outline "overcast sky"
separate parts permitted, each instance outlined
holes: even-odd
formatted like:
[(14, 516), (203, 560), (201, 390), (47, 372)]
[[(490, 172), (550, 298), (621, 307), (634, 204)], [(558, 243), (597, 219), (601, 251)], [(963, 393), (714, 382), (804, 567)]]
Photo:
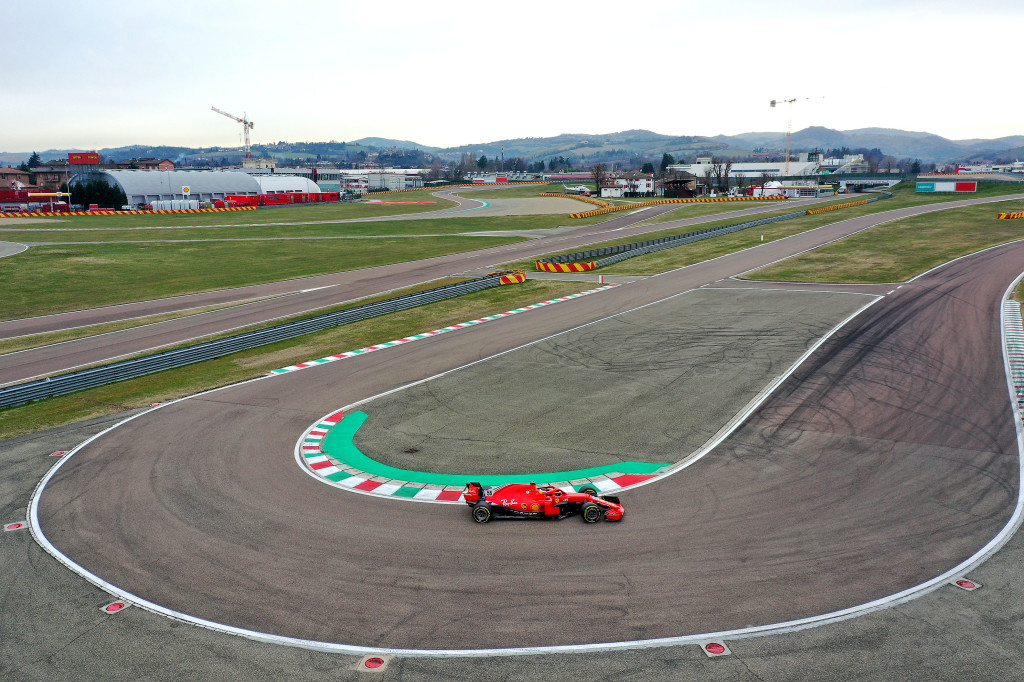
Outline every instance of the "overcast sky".
[(189, 146), (241, 145), (241, 125), (210, 111), (211, 105), (253, 120), (252, 142), (352, 140), (375, 135), (443, 147), (513, 138), (645, 129), (668, 135), (709, 135), (786, 129), (788, 107), (769, 108), (770, 99), (801, 98), (791, 107), (793, 131), (815, 124), (841, 130), (882, 127), (931, 132), (957, 140), (1024, 134), (1024, 96), (1018, 44), (1024, 24), (1022, 0), (858, 0), (854, 2), (715, 2), (489, 1), (465, 2), (383, 1), (283, 2), (60, 0), (42, 4), (4, 3), (5, 72), (0, 81), (0, 152), (154, 144)]

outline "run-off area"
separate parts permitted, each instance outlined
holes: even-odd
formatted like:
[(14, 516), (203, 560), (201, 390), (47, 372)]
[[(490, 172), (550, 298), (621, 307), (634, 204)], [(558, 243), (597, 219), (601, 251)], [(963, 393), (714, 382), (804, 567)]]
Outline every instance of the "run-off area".
[(631, 461), (671, 464), (683, 460), (703, 445), (774, 379), (787, 371), (810, 346), (869, 301), (865, 296), (844, 293), (740, 289), (699, 289), (552, 338), (359, 405), (369, 418), (356, 435), (355, 444), (369, 458), (398, 468), (437, 473), (462, 472), (485, 475), (573, 470)]

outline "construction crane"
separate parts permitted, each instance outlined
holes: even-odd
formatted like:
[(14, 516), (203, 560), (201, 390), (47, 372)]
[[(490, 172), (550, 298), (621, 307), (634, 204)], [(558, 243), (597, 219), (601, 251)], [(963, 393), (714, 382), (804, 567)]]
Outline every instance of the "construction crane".
[(808, 100), (813, 98), (792, 98), (788, 99), (771, 100), (770, 107), (775, 108), (777, 104), (784, 103), (788, 105), (786, 141), (785, 164), (785, 176), (789, 177), (790, 150), (792, 115), (792, 104), (797, 101)]
[(249, 131), (254, 127), (254, 123), (247, 119), (245, 112), (241, 118), (212, 106), (211, 110), (234, 120), (242, 124), (244, 133), (244, 156), (247, 160), (251, 159), (250, 138)]

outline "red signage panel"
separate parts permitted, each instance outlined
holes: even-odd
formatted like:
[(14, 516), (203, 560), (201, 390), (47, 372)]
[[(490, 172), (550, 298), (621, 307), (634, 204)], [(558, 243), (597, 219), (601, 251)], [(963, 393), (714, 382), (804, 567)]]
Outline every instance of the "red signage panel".
[(94, 165), (99, 164), (99, 155), (95, 152), (91, 152), (87, 153), (68, 153), (68, 160), (70, 164), (90, 164)]
[(977, 192), (977, 182), (955, 182), (955, 192)]

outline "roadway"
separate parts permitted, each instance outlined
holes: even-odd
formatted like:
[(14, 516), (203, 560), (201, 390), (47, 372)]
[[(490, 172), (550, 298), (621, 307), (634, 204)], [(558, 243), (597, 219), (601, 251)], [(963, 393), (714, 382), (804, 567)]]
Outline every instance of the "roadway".
[[(257, 300), (219, 310), (7, 354), (0, 355), (0, 387), (52, 374), (110, 361), (256, 325), (459, 274), (478, 275), (506, 263), (560, 251), (571, 251), (614, 238), (627, 238), (671, 228), (692, 227), (723, 219), (738, 219), (780, 209), (772, 204), (718, 214), (647, 225), (636, 224), (677, 208), (671, 205), (633, 212), (596, 224), (513, 244), (440, 257), (298, 279), (40, 317), (0, 322), (0, 339), (196, 308)], [(813, 231), (808, 249), (882, 223), (939, 210), (1024, 197), (1024, 194), (986, 199), (971, 199), (900, 209), (840, 221)], [(820, 199), (785, 202), (797, 210)]]
[[(458, 274), (481, 274), (503, 263), (532, 258), (552, 252), (579, 249), (598, 242), (679, 227), (694, 227), (717, 220), (737, 219), (779, 209), (780, 205), (770, 204), (725, 213), (640, 226), (636, 224), (679, 207), (671, 204), (622, 215), (591, 226), (568, 229), (553, 235), (502, 246), (426, 259), (292, 280), (32, 318), (0, 322), (0, 339), (188, 310), (196, 308), (257, 300), (228, 308), (18, 352), (0, 355), (0, 385), (7, 385), (74, 368), (94, 364), (300, 314)], [(807, 200), (785, 203), (797, 210), (817, 200)]]
[(722, 280), (855, 231), (854, 219), (623, 286), (601, 294), (322, 367), (229, 387), (150, 411), (87, 444), (66, 461), (40, 492), (36, 530), (71, 561), (119, 589), (191, 617), (281, 636), (372, 647), (452, 649), (581, 644), (677, 636), (790, 621), (864, 604), (925, 582), (972, 556), (1005, 526), (1017, 502), (1018, 452), (1002, 357), (999, 310), (1003, 291), (1020, 273), (1024, 244), (1015, 243), (962, 259), (888, 292), (812, 354), (737, 431), (686, 471), (627, 493), (628, 520), (586, 529), (575, 523), (472, 525), (463, 507), (400, 502), (335, 491), (300, 471), (290, 453), (305, 427), (334, 410), (552, 335)]

